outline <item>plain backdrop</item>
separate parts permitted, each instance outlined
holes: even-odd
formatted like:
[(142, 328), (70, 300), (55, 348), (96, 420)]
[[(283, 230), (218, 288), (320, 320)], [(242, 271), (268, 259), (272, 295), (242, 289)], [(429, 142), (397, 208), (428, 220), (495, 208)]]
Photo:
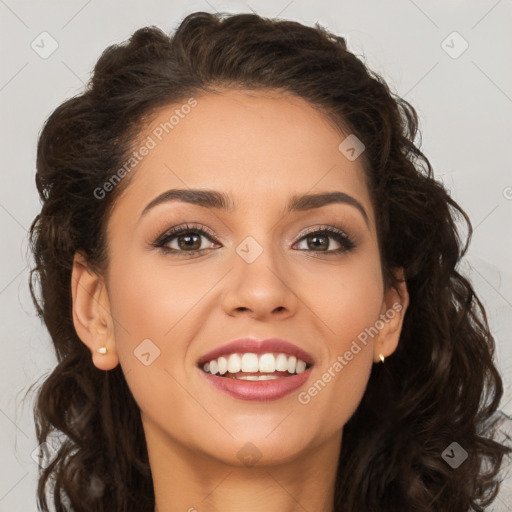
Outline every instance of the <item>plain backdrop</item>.
[[(486, 307), (498, 346), (496, 357), (507, 386), (501, 410), (512, 413), (511, 373), (512, 279), (511, 269), (512, 181), (511, 171), (512, 79), (510, 52), (512, 45), (512, 0), (430, 1), (423, 0), (306, 2), (301, 0), (241, 1), (201, 0), (188, 2), (71, 0), (36, 2), (13, 0), (0, 0), (0, 53), (1, 164), (0, 199), (1, 250), (0, 281), (0, 330), (2, 354), (0, 364), (0, 512), (36, 512), (35, 492), (38, 466), (31, 456), (37, 447), (32, 416), (32, 398), (21, 400), (28, 386), (45, 375), (55, 364), (48, 333), (36, 315), (28, 291), (29, 260), (27, 231), (40, 206), (34, 182), (37, 137), (45, 119), (60, 103), (82, 90), (99, 55), (109, 45), (126, 40), (137, 28), (154, 24), (171, 33), (185, 16), (193, 11), (256, 12), (264, 16), (295, 20), (312, 26), (316, 22), (347, 38), (349, 48), (386, 79), (392, 90), (412, 103), (420, 115), (423, 148), (439, 178), (468, 213), (475, 229), (469, 252), (461, 265)], [(492, 511), (512, 511), (511, 479), (509, 475)]]

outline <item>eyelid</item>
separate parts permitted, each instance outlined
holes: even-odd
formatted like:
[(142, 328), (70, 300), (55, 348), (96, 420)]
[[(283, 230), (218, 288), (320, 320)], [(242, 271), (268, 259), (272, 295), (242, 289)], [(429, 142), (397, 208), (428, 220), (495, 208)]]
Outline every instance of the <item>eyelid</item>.
[[(336, 240), (343, 245), (346, 246), (345, 251), (348, 251), (357, 247), (358, 243), (346, 230), (336, 226), (330, 225), (316, 225), (309, 228), (298, 237), (294, 245), (303, 240), (312, 234), (319, 233), (326, 233), (331, 238), (341, 238), (343, 241)], [(338, 252), (345, 252), (340, 250), (331, 250), (327, 251), (311, 251), (315, 252), (327, 254), (335, 254)]]
[(209, 236), (214, 242), (219, 243), (217, 238), (211, 230), (205, 226), (201, 224), (191, 223), (184, 223), (184, 224), (175, 226), (165, 231), (153, 242), (153, 246), (161, 246), (166, 242), (168, 238), (172, 236), (173, 238), (177, 236), (183, 232), (191, 231), (195, 231), (200, 232), (204, 231), (204, 234)]
[(313, 233), (325, 231), (330, 232), (336, 232), (345, 236), (348, 238), (351, 238), (349, 234), (343, 229), (339, 227), (331, 225), (325, 224), (317, 225), (308, 227), (307, 229), (298, 236), (297, 240), (300, 240), (306, 236)]

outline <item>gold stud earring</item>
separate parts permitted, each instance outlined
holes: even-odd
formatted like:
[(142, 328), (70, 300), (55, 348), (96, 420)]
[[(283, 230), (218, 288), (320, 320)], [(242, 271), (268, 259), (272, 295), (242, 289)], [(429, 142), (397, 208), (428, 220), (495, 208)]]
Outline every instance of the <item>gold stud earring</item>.
[(108, 350), (107, 352), (107, 348), (105, 345), (104, 347), (100, 347), (100, 348), (96, 350), (96, 352), (101, 354), (103, 355), (107, 354)]
[(381, 353), (380, 352), (379, 357), (382, 363), (384, 363), (385, 358), (383, 354)]

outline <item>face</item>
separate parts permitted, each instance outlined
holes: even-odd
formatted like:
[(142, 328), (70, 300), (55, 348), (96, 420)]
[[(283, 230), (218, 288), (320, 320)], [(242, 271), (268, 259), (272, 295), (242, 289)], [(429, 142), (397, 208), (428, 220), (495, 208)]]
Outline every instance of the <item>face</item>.
[[(349, 159), (338, 147), (348, 134), (342, 134), (303, 99), (271, 92), (227, 91), (195, 97), (194, 107), (175, 105), (162, 109), (141, 133), (139, 149), (144, 143), (149, 148), (133, 170), (132, 180), (116, 203), (108, 223), (109, 265), (100, 314), (110, 312), (102, 325), (113, 324), (108, 339), (109, 355), (94, 355), (96, 365), (105, 370), (120, 363), (134, 397), (140, 408), (146, 434), (151, 443), (183, 450), (230, 464), (240, 464), (248, 442), (253, 443), (262, 462), (273, 464), (309, 453), (322, 444), (341, 438), (342, 428), (359, 404), (379, 353), (389, 356), (396, 347), (400, 326), (399, 297), (394, 290), (384, 290), (373, 210), (360, 159)], [(255, 339), (282, 338), (310, 355), (313, 363), (298, 386), (282, 396), (273, 395), (251, 400), (220, 390), (197, 364), (206, 353), (239, 338)], [(212, 207), (161, 195), (172, 189), (202, 189), (224, 195), (228, 208)], [(291, 200), (306, 194), (331, 194), (331, 201), (299, 201), (289, 210)], [(181, 234), (168, 233), (175, 228), (186, 228)], [(167, 124), (177, 109), (181, 114)]]

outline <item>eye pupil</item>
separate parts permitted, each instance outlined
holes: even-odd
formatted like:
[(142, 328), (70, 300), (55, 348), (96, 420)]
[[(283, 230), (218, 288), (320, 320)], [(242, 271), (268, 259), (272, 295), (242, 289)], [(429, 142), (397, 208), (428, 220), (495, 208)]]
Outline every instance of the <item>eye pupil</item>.
[[(198, 249), (200, 245), (200, 238), (198, 235), (186, 234), (187, 235), (183, 235), (178, 238), (180, 248), (189, 248)], [(197, 247), (193, 247), (195, 242), (196, 244), (199, 239), (199, 243)], [(184, 245), (180, 242), (185, 239), (185, 245)]]
[(328, 241), (328, 237), (321, 235), (312, 235), (312, 236), (308, 238), (318, 241), (319, 239), (323, 239), (324, 240), (324, 244), (320, 243), (320, 245), (316, 244), (315, 242), (313, 243), (314, 247), (319, 248), (325, 249), (327, 250), (329, 244)]

